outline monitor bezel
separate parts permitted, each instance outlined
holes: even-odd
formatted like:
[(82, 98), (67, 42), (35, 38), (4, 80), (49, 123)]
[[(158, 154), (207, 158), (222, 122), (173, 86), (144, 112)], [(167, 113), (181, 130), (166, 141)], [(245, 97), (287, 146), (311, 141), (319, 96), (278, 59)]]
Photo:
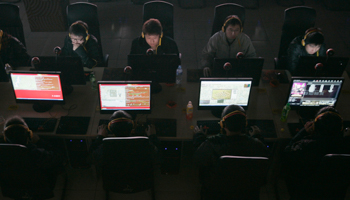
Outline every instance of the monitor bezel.
[[(63, 91), (61, 75), (61, 72), (59, 71), (21, 71), (18, 70), (14, 71), (10, 71), (10, 76), (13, 94), (16, 101), (16, 103), (34, 103), (32, 104), (38, 103), (53, 104), (64, 105), (65, 103), (65, 95)], [(15, 89), (13, 85), (12, 78), (12, 74), (50, 74), (57, 75), (59, 76), (60, 84), (62, 95), (63, 100), (55, 100), (49, 99), (51, 100), (35, 99), (37, 100), (31, 99), (32, 100), (26, 99), (17, 99), (15, 92)]]
[[(152, 96), (151, 92), (152, 88), (152, 81), (99, 81), (97, 82), (98, 88), (98, 98), (99, 104), (100, 114), (109, 114), (113, 113), (118, 110), (122, 110), (127, 112), (130, 114), (150, 114), (152, 109)], [(101, 100), (100, 85), (103, 84), (149, 84), (150, 86), (150, 109), (148, 110), (138, 110), (128, 109), (104, 110), (101, 109)]]
[(242, 107), (247, 111), (250, 103), (251, 95), (253, 84), (253, 78), (247, 77), (240, 77), (238, 78), (200, 78), (199, 82), (198, 95), (198, 110), (220, 110), (224, 108), (229, 105), (219, 106), (200, 106), (200, 92), (202, 81), (251, 81), (251, 84), (249, 94), (248, 102), (246, 106), (243, 106), (239, 105)]
[[(290, 95), (293, 85), (294, 80), (303, 80), (320, 79), (329, 79), (338, 80), (342, 80), (341, 84), (340, 89), (337, 100), (333, 106), (331, 107), (336, 107), (337, 104), (339, 100), (341, 92), (342, 86), (343, 88), (344, 80), (345, 80), (344, 77), (308, 77), (292, 76), (291, 79), (288, 92), (287, 95), (287, 97), (285, 101), (285, 106), (288, 102), (289, 104), (289, 99)], [(329, 106), (328, 105), (312, 106), (302, 106), (290, 105), (291, 109), (292, 110), (309, 109), (313, 108), (315, 109), (319, 108), (318, 109), (325, 107)]]

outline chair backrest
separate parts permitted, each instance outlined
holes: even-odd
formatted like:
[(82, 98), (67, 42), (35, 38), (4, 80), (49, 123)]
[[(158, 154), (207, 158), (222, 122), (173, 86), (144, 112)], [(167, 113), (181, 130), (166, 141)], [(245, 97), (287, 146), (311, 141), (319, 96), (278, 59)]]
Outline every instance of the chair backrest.
[(13, 4), (7, 3), (0, 3), (0, 27), (3, 31), (8, 33), (15, 37), (25, 46), (26, 46), (23, 28), (22, 22), (20, 18), (19, 11), (19, 6)]
[(304, 35), (306, 30), (310, 28), (315, 26), (316, 14), (316, 10), (310, 7), (302, 6), (295, 6), (297, 7), (292, 7), (285, 10), (284, 15), (284, 21), (282, 29), (282, 33), (280, 43), (278, 58), (280, 58), (283, 56), (287, 56), (287, 50), (291, 41), (296, 37), (302, 35)]
[(212, 183), (214, 184), (211, 187), (216, 193), (227, 194), (229, 198), (239, 198), (244, 197), (244, 199), (251, 199), (247, 197), (254, 199), (259, 196), (260, 192), (260, 187), (266, 182), (266, 178), (269, 167), (269, 159), (266, 157), (237, 156), (236, 156), (226, 155), (220, 157), (218, 166), (215, 171), (215, 177)]
[(163, 1), (152, 1), (145, 3), (143, 6), (143, 22), (147, 21), (148, 19), (153, 18), (157, 19), (161, 22), (163, 30), (163, 35), (167, 36), (173, 39), (174, 37), (174, 29), (173, 31), (174, 23), (174, 11), (173, 4)]
[(134, 193), (149, 189), (151, 189), (154, 185), (152, 151), (151, 146), (147, 137), (112, 137), (103, 139), (103, 164), (102, 168), (103, 186), (104, 190), (120, 193)]
[(48, 180), (47, 178), (38, 167), (36, 167), (30, 157), (28, 149), (24, 145), (10, 144), (0, 144), (0, 185), (2, 192), (3, 196), (12, 198), (19, 199), (26, 195), (29, 196), (40, 199), (44, 199), (54, 197), (53, 192), (48, 186)]
[(225, 4), (221, 4), (215, 7), (214, 12), (214, 19), (212, 29), (212, 34), (210, 35), (214, 35), (217, 32), (221, 30), (227, 16), (232, 15), (237, 15), (240, 19), (242, 23), (243, 27), (244, 26), (245, 18), (245, 8), (242, 6), (237, 4), (231, 3), (223, 3)]
[(66, 10), (67, 14), (68, 27), (70, 27), (72, 23), (76, 22), (76, 21), (80, 20), (86, 23), (88, 23), (87, 24), (89, 28), (88, 33), (94, 35), (98, 41), (99, 46), (99, 50), (101, 59), (103, 58), (103, 54), (101, 42), (100, 27), (99, 21), (98, 17), (97, 6), (91, 3), (81, 2), (77, 2), (79, 3), (73, 3), (67, 6)]

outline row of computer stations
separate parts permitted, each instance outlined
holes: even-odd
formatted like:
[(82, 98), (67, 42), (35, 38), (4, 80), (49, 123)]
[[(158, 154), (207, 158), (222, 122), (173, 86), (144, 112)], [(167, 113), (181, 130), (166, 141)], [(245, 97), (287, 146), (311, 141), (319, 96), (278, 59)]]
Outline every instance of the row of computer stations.
[(151, 81), (122, 81), (106, 82), (102, 81), (98, 82), (99, 94), (100, 109), (102, 114), (111, 113), (117, 110), (135, 111), (139, 111), (141, 113), (146, 113), (151, 111)]
[(341, 77), (335, 78), (325, 77), (327, 78), (305, 77), (292, 77), (290, 92), (289, 93), (288, 102), (292, 108), (299, 107), (304, 107), (327, 106), (335, 106), (338, 100), (344, 80), (345, 79)]

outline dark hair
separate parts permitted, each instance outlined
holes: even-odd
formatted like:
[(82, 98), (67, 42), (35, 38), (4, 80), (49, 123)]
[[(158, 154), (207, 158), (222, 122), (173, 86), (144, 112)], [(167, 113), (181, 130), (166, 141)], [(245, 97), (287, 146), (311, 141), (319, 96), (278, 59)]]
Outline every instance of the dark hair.
[(318, 28), (312, 28), (308, 29), (305, 33), (304, 37), (306, 36), (305, 40), (304, 38), (305, 44), (311, 44), (322, 45), (324, 42), (324, 37), (320, 29)]
[[(230, 131), (236, 132), (241, 131), (243, 131), (246, 125), (246, 116), (238, 114), (236, 115), (234, 115), (227, 118), (225, 120), (223, 123), (225, 128), (226, 128)], [(244, 109), (240, 106), (236, 105), (230, 105), (226, 107), (225, 107), (222, 113), (221, 117), (223, 118), (228, 114), (235, 111), (240, 111), (245, 114), (246, 114)]]
[(159, 20), (157, 19), (152, 18), (148, 20), (143, 24), (142, 31), (146, 36), (146, 34), (153, 35), (161, 35), (162, 33), (162, 26)]
[(72, 34), (79, 36), (83, 36), (84, 39), (84, 41), (87, 36), (88, 29), (88, 25), (84, 22), (79, 20), (79, 21), (74, 22), (70, 27), (69, 29), (69, 33)]
[(241, 30), (242, 28), (242, 24), (240, 18), (236, 15), (231, 15), (227, 16), (225, 20), (226, 24), (223, 25), (225, 25), (224, 27), (224, 31), (226, 31), (226, 29), (229, 25), (236, 26), (234, 25), (239, 25)]
[(110, 118), (110, 122), (111, 121), (118, 118), (124, 118), (129, 119), (132, 121), (126, 120), (128, 121), (124, 121), (113, 123), (110, 126), (110, 131), (116, 136), (122, 136), (120, 137), (130, 136), (131, 132), (133, 128), (133, 124), (131, 115), (124, 111), (120, 110), (119, 111), (115, 111)]
[(315, 128), (315, 133), (321, 136), (339, 136), (341, 133), (343, 125), (343, 120), (338, 111), (334, 108), (330, 106), (328, 106), (319, 110), (316, 115), (314, 124)]
[(27, 127), (27, 125), (23, 119), (19, 116), (13, 116), (9, 118), (8, 118), (5, 123), (4, 126), (4, 135), (6, 139), (9, 143), (20, 144), (24, 145), (27, 144), (28, 137), (30, 137), (28, 130), (21, 126), (14, 126), (8, 129), (5, 129), (8, 127), (12, 125), (22, 125)]

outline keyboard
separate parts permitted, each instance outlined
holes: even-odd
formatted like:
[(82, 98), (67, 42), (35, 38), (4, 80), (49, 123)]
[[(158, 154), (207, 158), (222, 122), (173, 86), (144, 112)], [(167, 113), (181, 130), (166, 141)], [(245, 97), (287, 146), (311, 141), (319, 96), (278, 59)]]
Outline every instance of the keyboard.
[(30, 130), (35, 131), (47, 132), (51, 132), (55, 130), (56, 126), (57, 120), (56, 118), (23, 118), (27, 124)]
[(89, 126), (90, 118), (91, 117), (82, 117), (66, 116), (62, 116), (59, 123), (58, 127), (56, 131), (57, 134), (70, 134), (85, 135), (87, 132)]
[[(271, 120), (260, 120), (248, 119), (248, 125), (246, 131), (247, 132), (248, 132), (251, 126), (255, 125), (259, 127), (261, 131), (262, 136), (265, 138), (277, 138), (277, 135), (275, 129), (274, 122)], [(219, 124), (220, 120), (200, 120), (196, 122), (198, 126), (202, 125), (203, 129), (206, 129), (208, 135), (211, 135), (220, 133), (221, 128)]]

